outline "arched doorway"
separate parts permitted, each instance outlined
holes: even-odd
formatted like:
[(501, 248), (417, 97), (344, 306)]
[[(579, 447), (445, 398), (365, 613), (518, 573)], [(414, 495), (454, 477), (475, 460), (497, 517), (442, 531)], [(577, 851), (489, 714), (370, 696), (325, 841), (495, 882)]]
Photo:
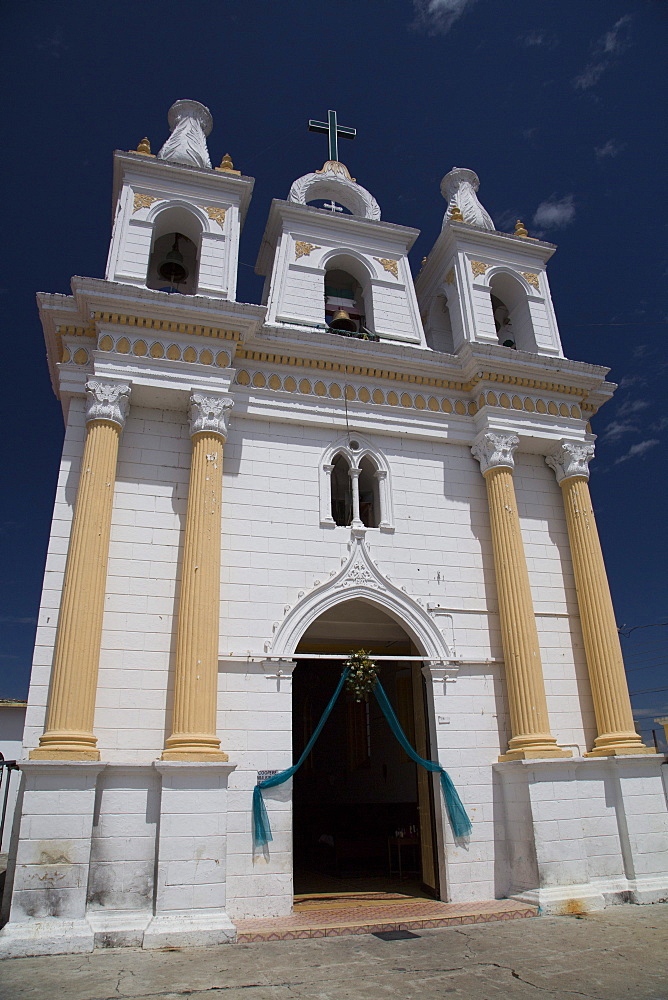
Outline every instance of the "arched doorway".
[[(439, 897), (432, 776), (411, 761), (395, 739), (375, 699), (357, 704), (344, 690), (307, 761), (294, 777), (293, 796), (294, 893), (425, 890)], [(297, 663), (293, 675), (293, 759), (297, 759), (334, 691), (344, 661), (327, 657), (362, 648), (377, 656), (398, 658), (380, 661), (380, 678), (408, 739), (422, 756), (431, 757), (425, 689), (418, 649), (404, 628), (378, 605), (358, 597), (335, 604), (313, 621), (297, 645)]]

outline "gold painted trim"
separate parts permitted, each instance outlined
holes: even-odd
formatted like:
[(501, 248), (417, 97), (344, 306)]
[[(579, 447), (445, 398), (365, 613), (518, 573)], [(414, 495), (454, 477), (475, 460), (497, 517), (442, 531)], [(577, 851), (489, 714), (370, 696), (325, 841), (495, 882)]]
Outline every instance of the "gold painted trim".
[(529, 272), (520, 272), (527, 282), (538, 290), (540, 290), (539, 282), (539, 278), (537, 274)]
[(239, 348), (235, 354), (240, 359), (280, 365), (320, 369), (347, 374), (411, 383), (466, 392), (471, 392), (480, 382), (488, 381), (568, 395), (577, 395), (582, 397), (582, 390), (577, 387), (491, 372), (480, 371), (474, 378), (467, 382), (433, 378), (388, 370), (292, 356)]
[(383, 258), (379, 258), (375, 257), (374, 259), (380, 263), (383, 267), (385, 271), (391, 273), (396, 278), (398, 278), (398, 261), (394, 259)]
[(295, 241), (295, 260), (299, 259), (303, 256), (310, 256), (311, 252), (316, 249), (322, 249), (320, 247), (304, 241)]
[(147, 195), (148, 194), (134, 193), (133, 214), (140, 210), (150, 208), (153, 203), (159, 199), (157, 196)]
[(124, 314), (112, 313), (106, 312), (94, 312), (93, 317), (94, 321), (150, 329), (196, 336), (201, 336), (239, 341), (243, 337), (239, 331), (229, 330), (191, 324), (173, 322), (166, 320), (156, 320), (146, 317), (141, 317)]
[(217, 207), (203, 206), (199, 206), (204, 208), (209, 218), (218, 223), (218, 224), (222, 230), (224, 227), (226, 213), (226, 209)]
[(447, 284), (455, 284), (455, 275), (454, 268), (450, 268), (450, 269), (446, 274), (444, 279)]
[(470, 260), (471, 269), (474, 277), (484, 276), (490, 265), (476, 260)]

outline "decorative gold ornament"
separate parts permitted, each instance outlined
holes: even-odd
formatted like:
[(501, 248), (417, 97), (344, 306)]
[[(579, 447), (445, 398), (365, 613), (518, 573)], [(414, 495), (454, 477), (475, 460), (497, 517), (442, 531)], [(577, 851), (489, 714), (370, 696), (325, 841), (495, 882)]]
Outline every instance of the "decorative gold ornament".
[(218, 172), (226, 172), (238, 176), (242, 175), (240, 171), (234, 169), (234, 165), (229, 153), (226, 153), (223, 158), (219, 167), (215, 168)]
[(158, 198), (155, 196), (145, 194), (135, 193), (134, 196), (134, 201), (133, 214), (139, 210), (149, 208)]
[(450, 268), (450, 269), (445, 276), (445, 282), (451, 285), (455, 283), (455, 275), (454, 268)]
[(529, 272), (521, 272), (522, 276), (527, 280), (527, 282), (538, 290), (540, 290), (539, 282), (539, 278), (537, 274)]
[(480, 276), (485, 274), (490, 265), (476, 260), (472, 260), (470, 261), (472, 272), (475, 277)]
[(450, 222), (464, 222), (463, 216), (459, 207), (455, 202), (450, 209)]
[(381, 263), (385, 271), (392, 273), (395, 278), (398, 278), (398, 261), (393, 259), (381, 258), (373, 258)]
[(226, 209), (215, 207), (203, 206), (209, 218), (217, 222), (221, 228), (224, 228)]
[(528, 232), (524, 226), (524, 224), (518, 219), (516, 222), (515, 228), (514, 235), (518, 237), (524, 238), (528, 237)]
[(144, 137), (138, 145), (136, 149), (137, 153), (144, 155), (152, 156), (150, 142), (148, 138)]
[(299, 259), (303, 256), (309, 256), (312, 251), (316, 249), (320, 249), (321, 247), (312, 244), (308, 242), (300, 241), (295, 241), (295, 259)]
[(356, 183), (356, 178), (351, 176), (347, 167), (339, 161), (333, 160), (326, 161), (321, 169), (316, 171), (316, 173), (333, 173), (342, 175), (346, 179)]

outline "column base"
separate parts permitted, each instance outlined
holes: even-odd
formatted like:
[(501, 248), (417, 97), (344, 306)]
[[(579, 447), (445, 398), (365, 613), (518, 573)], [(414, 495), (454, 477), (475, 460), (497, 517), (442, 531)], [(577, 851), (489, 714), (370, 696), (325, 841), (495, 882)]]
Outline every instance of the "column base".
[(656, 755), (657, 751), (653, 748), (642, 745), (624, 746), (596, 747), (582, 756), (589, 757), (631, 756), (644, 755)]
[(29, 751), (29, 760), (77, 761), (100, 761), (100, 753), (97, 749), (85, 750), (62, 749), (47, 747), (39, 747)]
[(226, 762), (229, 760), (228, 755), (222, 751), (214, 751), (208, 752), (200, 750), (165, 750), (162, 754), (160, 759), (166, 761), (211, 763)]
[(590, 882), (540, 888), (511, 894), (510, 898), (525, 903), (538, 906), (540, 915), (549, 915), (573, 916), (600, 911), (610, 906), (624, 904), (648, 905), (659, 902), (665, 902), (668, 898), (668, 877), (654, 877), (630, 879), (621, 876), (608, 879), (595, 879)]
[(49, 955), (76, 954), (84, 954), (92, 952), (95, 946), (93, 930), (86, 919), (71, 920), (52, 917), (40, 919), (28, 919), (23, 921), (7, 923), (0, 932), (0, 958), (20, 958)]
[(197, 913), (183, 911), (170, 914), (154, 916), (143, 934), (143, 949), (156, 949), (192, 947), (197, 948), (234, 943), (236, 939), (236, 928), (225, 912), (217, 911)]
[(72, 730), (54, 728), (46, 730), (40, 737), (39, 746), (29, 752), (29, 759), (39, 760), (84, 761), (100, 761), (100, 753), (97, 746), (97, 740), (93, 733), (82, 730)]
[(101, 910), (88, 912), (87, 919), (94, 935), (94, 948), (116, 948), (123, 947), (142, 948), (144, 933), (153, 918), (152, 913), (130, 911), (111, 913)]
[(573, 756), (571, 750), (564, 750), (558, 747), (553, 749), (538, 750), (532, 749), (521, 749), (513, 750), (499, 756), (497, 761), (502, 762), (517, 760), (536, 759), (553, 759), (570, 758)]

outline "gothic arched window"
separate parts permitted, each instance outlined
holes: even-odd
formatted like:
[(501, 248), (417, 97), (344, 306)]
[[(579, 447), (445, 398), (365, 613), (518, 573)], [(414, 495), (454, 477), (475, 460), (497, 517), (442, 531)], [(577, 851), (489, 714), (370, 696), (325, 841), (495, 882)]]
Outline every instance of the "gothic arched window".
[(355, 528), (378, 528), (385, 531), (393, 531), (389, 474), (387, 463), (381, 454), (368, 443), (357, 437), (351, 437), (328, 448), (323, 457), (320, 474), (320, 522), (322, 526), (351, 526)]
[(331, 464), (331, 515), (336, 525), (346, 526), (351, 524), (353, 514), (352, 495), (352, 485), (350, 473), (351, 469), (349, 463), (344, 455), (338, 453)]
[(360, 472), (358, 481), (359, 499), (359, 517), (366, 528), (378, 528), (380, 521), (380, 506), (378, 482), (378, 469), (370, 457), (366, 456), (360, 460)]

